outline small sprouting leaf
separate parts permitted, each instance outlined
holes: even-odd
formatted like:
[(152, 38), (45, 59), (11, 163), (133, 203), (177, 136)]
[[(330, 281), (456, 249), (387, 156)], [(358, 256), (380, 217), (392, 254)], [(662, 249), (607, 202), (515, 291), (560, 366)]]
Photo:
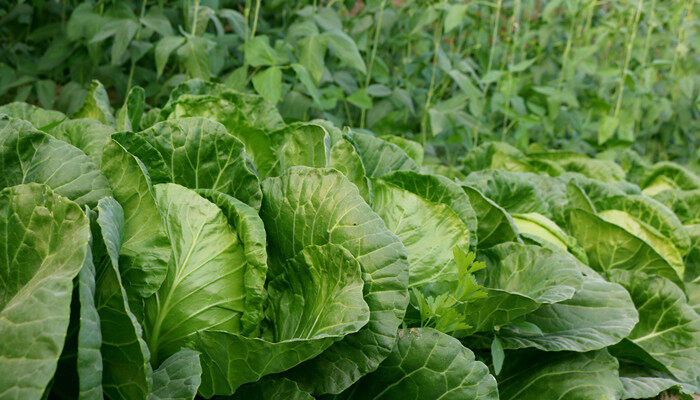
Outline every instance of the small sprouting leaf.
[(498, 336), (494, 336), (494, 338), (491, 344), (491, 352), (494, 370), (495, 375), (500, 374), (504, 361), (505, 355), (502, 344)]
[(358, 107), (363, 109), (367, 109), (372, 108), (372, 101), (365, 89), (359, 89), (351, 95), (347, 97), (347, 100), (354, 105)]

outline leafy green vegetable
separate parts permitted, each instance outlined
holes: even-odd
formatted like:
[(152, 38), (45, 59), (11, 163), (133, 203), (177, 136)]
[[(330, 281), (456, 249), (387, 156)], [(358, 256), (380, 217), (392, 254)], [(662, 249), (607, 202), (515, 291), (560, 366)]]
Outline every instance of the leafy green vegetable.
[(88, 219), (77, 204), (51, 191), (47, 186), (36, 184), (26, 184), (3, 189), (0, 194), (0, 251), (5, 255), (0, 263), (0, 280), (4, 283), (0, 301), (0, 333), (3, 339), (0, 343), (0, 394), (13, 398), (40, 399), (56, 369), (57, 362), (61, 352), (69, 323), (72, 281), (85, 263), (88, 252), (89, 228)]

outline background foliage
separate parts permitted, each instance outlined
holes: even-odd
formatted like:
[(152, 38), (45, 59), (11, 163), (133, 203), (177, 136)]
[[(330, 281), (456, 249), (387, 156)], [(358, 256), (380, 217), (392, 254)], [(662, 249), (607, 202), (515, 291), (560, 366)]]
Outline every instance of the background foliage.
[(13, 2), (0, 2), (0, 102), (25, 101), (71, 113), (78, 109), (91, 79), (103, 81), (114, 104), (121, 104), (132, 86), (144, 86), (149, 105), (161, 105), (172, 88), (189, 77), (222, 82), (234, 89), (249, 88), (277, 105), (288, 122), (318, 117), (383, 134), (399, 134), (419, 141), (449, 165), (476, 144), (489, 140), (505, 140), (523, 149), (532, 142), (590, 152), (629, 146), (655, 160), (669, 159), (686, 161), (698, 158), (698, 128), (700, 81), (698, 51), (698, 11), (693, 0), (572, 0), (416, 1), (406, 0), (334, 1), (229, 1), (225, 0), (141, 1), (106, 1), (41, 0)]

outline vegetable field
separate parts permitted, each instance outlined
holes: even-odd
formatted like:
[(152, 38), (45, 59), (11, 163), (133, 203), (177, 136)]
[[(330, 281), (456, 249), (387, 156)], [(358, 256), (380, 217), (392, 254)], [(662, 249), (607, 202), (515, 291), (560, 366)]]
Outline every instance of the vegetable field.
[(388, 0), (360, 1), (46, 1), (0, 3), (0, 399), (158, 400), (163, 399), (308, 400), (609, 400), (663, 398), (693, 400), (700, 392), (700, 215), (698, 11), (694, 1), (498, 0), (481, 2)]

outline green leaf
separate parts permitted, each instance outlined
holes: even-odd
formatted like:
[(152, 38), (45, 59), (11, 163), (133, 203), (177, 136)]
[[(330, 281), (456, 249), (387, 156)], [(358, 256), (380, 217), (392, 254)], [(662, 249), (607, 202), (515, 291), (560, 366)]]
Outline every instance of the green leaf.
[(140, 18), (140, 22), (145, 26), (151, 29), (159, 34), (163, 37), (167, 37), (173, 35), (173, 30), (171, 25), (167, 17), (163, 12), (161, 8), (153, 6), (147, 12), (144, 16)]
[(155, 60), (157, 75), (159, 78), (163, 73), (163, 71), (170, 55), (174, 51), (180, 47), (185, 41), (185, 37), (175, 36), (166, 36), (161, 39), (156, 43), (154, 53), (155, 51)]
[(446, 15), (444, 21), (444, 33), (449, 33), (454, 29), (460, 26), (465, 20), (465, 14), (468, 8), (467, 4), (452, 4), (446, 11)]
[(591, 277), (585, 277), (581, 288), (577, 290), (571, 299), (552, 304), (546, 304), (524, 317), (526, 321), (538, 327), (541, 331), (535, 335), (504, 328), (498, 331), (505, 348), (510, 349), (533, 347), (547, 351), (558, 351), (567, 350), (581, 352), (600, 349), (616, 343), (629, 334), (639, 319), (638, 315), (628, 294), (620, 285)]
[(468, 186), (462, 186), (476, 214), (478, 223), (477, 228), (478, 248), (487, 248), (496, 244), (505, 242), (518, 240), (518, 234), (512, 218), (506, 211), (476, 189)]
[[(103, 362), (101, 351), (102, 338), (99, 314), (95, 305), (96, 283), (96, 272), (91, 250), (89, 247), (86, 257), (85, 262), (78, 276), (78, 293), (80, 309), (79, 326), (77, 349), (77, 369), (79, 381), (78, 398), (82, 400), (93, 399), (98, 400), (103, 398), (102, 379)], [(94, 245), (91, 238), (90, 248)]]
[(242, 240), (247, 265), (244, 277), (246, 311), (241, 318), (243, 328), (246, 333), (258, 327), (263, 317), (263, 303), (267, 296), (264, 287), (267, 271), (267, 248), (266, 234), (263, 223), (258, 214), (258, 210), (228, 195), (209, 189), (198, 189), (197, 193), (220, 208), (226, 217), (229, 224), (234, 227), (238, 236)]
[(142, 338), (142, 329), (130, 308), (128, 298), (120, 276), (120, 252), (125, 230), (125, 222), (122, 207), (112, 198), (104, 198), (98, 204), (97, 209), (98, 215), (96, 223), (92, 226), (95, 239), (93, 250), (96, 264), (96, 288), (95, 303), (100, 319), (100, 326), (102, 335), (103, 377), (103, 390), (110, 399), (145, 399), (150, 390), (151, 368), (149, 361), (150, 355), (146, 344)]
[(495, 400), (499, 398), (495, 380), (483, 363), (475, 360), (474, 354), (456, 339), (430, 328), (414, 329), (399, 331), (399, 337), (392, 352), (376, 371), (364, 377), (345, 393), (338, 396), (339, 399), (348, 400), (360, 399), (383, 400), (404, 399), (408, 398), (430, 400), (439, 400), (476, 399)]
[(202, 369), (199, 360), (199, 353), (191, 349), (184, 348), (166, 359), (153, 374), (152, 392), (148, 394), (148, 400), (190, 400), (194, 399), (201, 381), (201, 375)]
[(134, 86), (129, 92), (123, 106), (119, 111), (117, 117), (117, 127), (119, 130), (138, 131), (140, 126), (140, 122), (145, 108), (145, 93), (144, 89), (138, 86)]
[(46, 110), (36, 106), (25, 103), (17, 102), (10, 103), (0, 106), (0, 115), (5, 114), (11, 117), (25, 120), (29, 122), (37, 129), (47, 131), (56, 126), (66, 119), (66, 115), (58, 111)]
[(347, 97), (347, 101), (356, 106), (362, 109), (368, 109), (372, 108), (372, 100), (367, 93), (365, 89), (359, 89), (351, 95)]
[(85, 118), (92, 119), (111, 126), (116, 126), (116, 120), (113, 115), (107, 93), (104, 87), (99, 81), (93, 80), (91, 84), (83, 104), (79, 110), (70, 117), (75, 118)]
[(268, 37), (264, 35), (259, 35), (250, 39), (245, 43), (244, 50), (246, 64), (254, 67), (269, 66), (274, 66), (284, 62), (284, 58), (281, 56), (270, 46)]
[(114, 42), (111, 49), (111, 61), (112, 65), (118, 65), (132, 40), (134, 37), (139, 27), (139, 22), (130, 19), (120, 20), (119, 28), (114, 36)]
[(458, 311), (468, 316), (468, 320), (472, 326), (469, 332), (487, 331), (497, 326), (512, 322), (520, 316), (530, 313), (544, 304), (558, 303), (572, 298), (584, 281), (576, 261), (564, 254), (553, 250), (532, 245), (525, 245), (518, 243), (506, 242), (481, 251), (478, 256), (485, 261), (487, 268), (475, 273), (477, 282), (486, 288), (487, 296), (458, 306)]
[(154, 295), (144, 301), (144, 328), (146, 340), (155, 363), (172, 355), (189, 342), (198, 330), (213, 329), (236, 333), (242, 331), (241, 316), (247, 312), (245, 298), (246, 293), (245, 280), (247, 265), (244, 243), (220, 209), (191, 190), (175, 184), (161, 184), (155, 186), (155, 196), (158, 207), (163, 215), (165, 229), (172, 247), (172, 254), (165, 279)]
[(330, 167), (337, 169), (351, 181), (358, 189), (365, 202), (371, 205), (371, 190), (370, 183), (365, 172), (365, 168), (359, 155), (353, 146), (348, 140), (342, 138), (331, 146), (330, 159)]
[(623, 395), (620, 399), (633, 399), (650, 398), (655, 397), (666, 391), (680, 394), (680, 399), (687, 400), (693, 400), (693, 393), (697, 390), (690, 385), (681, 383), (663, 374), (634, 365), (625, 363), (621, 363), (620, 368), (620, 380), (623, 386)]
[(567, 352), (555, 352), (547, 353), (536, 351), (523, 351), (515, 353), (509, 353), (509, 360), (499, 379), (499, 394), (501, 400), (535, 400), (555, 398), (564, 398), (574, 400), (615, 400), (621, 397), (623, 390), (618, 375), (618, 361), (604, 349), (585, 353)]
[(320, 105), (320, 94), (308, 71), (304, 65), (296, 63), (290, 65), (297, 75), (298, 78), (316, 103)]
[(40, 80), (35, 83), (38, 98), (41, 105), (46, 108), (52, 108), (56, 97), (56, 85), (54, 81), (50, 80)]
[(424, 155), (424, 151), (423, 146), (419, 143), (399, 136), (391, 135), (384, 135), (379, 138), (396, 145), (401, 149), (411, 158), (415, 161), (416, 165), (421, 166), (423, 163)]
[(3, 172), (0, 178), (0, 188), (31, 182), (46, 184), (59, 194), (68, 198), (82, 205), (94, 205), (100, 199), (111, 194), (108, 182), (104, 175), (97, 169), (95, 164), (82, 152), (69, 144), (33, 128), (28, 122), (15, 119), (0, 119), (0, 166)]
[(597, 140), (599, 145), (601, 145), (605, 143), (613, 137), (618, 127), (619, 123), (619, 119), (612, 116), (606, 115), (602, 119), (599, 123)]
[(258, 93), (269, 102), (274, 105), (278, 103), (281, 98), (282, 82), (282, 77), (281, 68), (272, 66), (262, 71), (257, 73), (252, 79), (253, 86)]
[(223, 125), (205, 118), (194, 117), (163, 121), (135, 135), (145, 139), (161, 157), (144, 157), (138, 150), (132, 150), (144, 163), (149, 171), (164, 169), (166, 174), (154, 182), (159, 183), (172, 182), (194, 189), (212, 189), (232, 196), (259, 210), (262, 195), (258, 178), (241, 142), (227, 131)]
[(363, 200), (355, 186), (337, 171), (294, 166), (279, 178), (270, 178), (263, 182), (263, 204), (260, 212), (269, 236), (270, 247), (280, 260), (291, 257), (307, 245), (333, 243), (343, 246), (360, 262), (365, 283), (364, 298), (369, 307), (370, 317), (368, 324), (357, 333), (349, 335), (312, 360), (302, 364), (290, 372), (290, 376), (299, 383), (302, 388), (317, 393), (337, 393), (345, 389), (362, 376), (376, 368), (392, 349), (396, 332), (408, 303), (408, 266), (404, 249), (397, 237), (387, 230), (383, 222)]
[(324, 39), (324, 37), (318, 34), (313, 34), (302, 39), (299, 43), (300, 52), (299, 59), (300, 63), (305, 66), (316, 83), (320, 82), (325, 67), (324, 60), (327, 48), (327, 43)]
[(140, 160), (128, 152), (117, 141), (111, 140), (105, 147), (100, 168), (108, 178), (114, 197), (122, 207), (125, 219), (123, 226), (123, 239), (119, 248), (119, 264), (115, 265), (119, 270), (128, 290), (146, 298), (159, 288), (165, 277), (170, 256), (170, 246), (154, 196), (149, 176)]
[(635, 271), (616, 270), (611, 272), (611, 279), (619, 283), (628, 290), (639, 312), (639, 322), (629, 336), (629, 339), (666, 367), (677, 378), (684, 382), (696, 382), (700, 374), (700, 366), (697, 362), (700, 357), (700, 317), (686, 301), (684, 293), (675, 285), (667, 279), (651, 276)]
[(58, 139), (67, 142), (81, 150), (97, 165), (100, 165), (104, 146), (109, 142), (111, 134), (115, 132), (114, 128), (91, 119), (72, 119), (64, 122), (49, 131), (49, 134)]
[(0, 252), (5, 255), (0, 262), (0, 279), (3, 283), (3, 290), (0, 299), (0, 335), (3, 339), (0, 343), (0, 393), (9, 398), (26, 399), (40, 399), (55, 371), (69, 324), (71, 295), (73, 287), (72, 281), (84, 265), (88, 248), (89, 230), (88, 219), (77, 204), (52, 192), (46, 185), (28, 184), (4, 189), (0, 193)]
[(498, 336), (494, 336), (491, 346), (491, 355), (495, 374), (499, 375), (502, 369), (503, 363), (505, 358), (505, 354), (504, 352), (502, 343)]
[(209, 51), (213, 46), (213, 42), (205, 38), (188, 36), (185, 43), (177, 49), (177, 55), (181, 60), (189, 77), (207, 80), (210, 78), (211, 70), (209, 55)]
[(360, 155), (368, 177), (372, 178), (376, 177), (380, 177), (396, 170), (407, 170), (418, 171), (419, 167), (415, 163), (399, 146), (368, 134), (353, 132), (348, 138), (354, 146), (356, 150)]
[(343, 32), (338, 30), (330, 31), (321, 34), (323, 40), (327, 45), (333, 55), (350, 66), (363, 74), (367, 73), (365, 64), (360, 54), (354, 41), (348, 35)]
[(682, 285), (682, 281), (671, 265), (649, 244), (616, 224), (611, 223), (595, 215), (579, 209), (571, 211), (569, 226), (570, 231), (584, 249), (590, 261), (590, 266), (598, 271), (609, 273), (617, 269), (627, 270), (645, 273), (654, 276), (662, 276)]
[[(466, 197), (456, 184), (436, 176), (419, 174), (412, 171), (397, 171), (392, 174), (384, 176), (388, 179), (372, 179), (372, 186), (374, 194), (372, 208), (382, 219), (390, 231), (397, 235), (406, 248), (409, 262), (409, 287), (421, 287), (427, 293), (431, 293), (431, 289), (438, 293), (444, 290), (444, 285), (455, 285), (458, 279), (458, 270), (452, 254), (453, 247), (470, 248), (470, 231), (462, 216), (475, 228), (476, 220)], [(470, 211), (472, 216), (463, 216)]]
[(297, 383), (285, 378), (270, 378), (261, 380), (257, 382), (242, 386), (234, 395), (233, 399), (240, 400), (313, 400), (312, 396), (298, 387)]
[(367, 323), (369, 316), (369, 308), (362, 298), (363, 285), (360, 264), (349, 252), (339, 245), (327, 244), (321, 246), (307, 246), (294, 257), (285, 261), (277, 259), (272, 265), (270, 282), (268, 286), (269, 298), (266, 312), (271, 328), (262, 332), (262, 338), (252, 338), (221, 331), (199, 333), (195, 343), (202, 350), (205, 379), (201, 390), (204, 395), (233, 393), (242, 383), (254, 382), (264, 375), (286, 370), (318, 354), (340, 338), (357, 331)]

